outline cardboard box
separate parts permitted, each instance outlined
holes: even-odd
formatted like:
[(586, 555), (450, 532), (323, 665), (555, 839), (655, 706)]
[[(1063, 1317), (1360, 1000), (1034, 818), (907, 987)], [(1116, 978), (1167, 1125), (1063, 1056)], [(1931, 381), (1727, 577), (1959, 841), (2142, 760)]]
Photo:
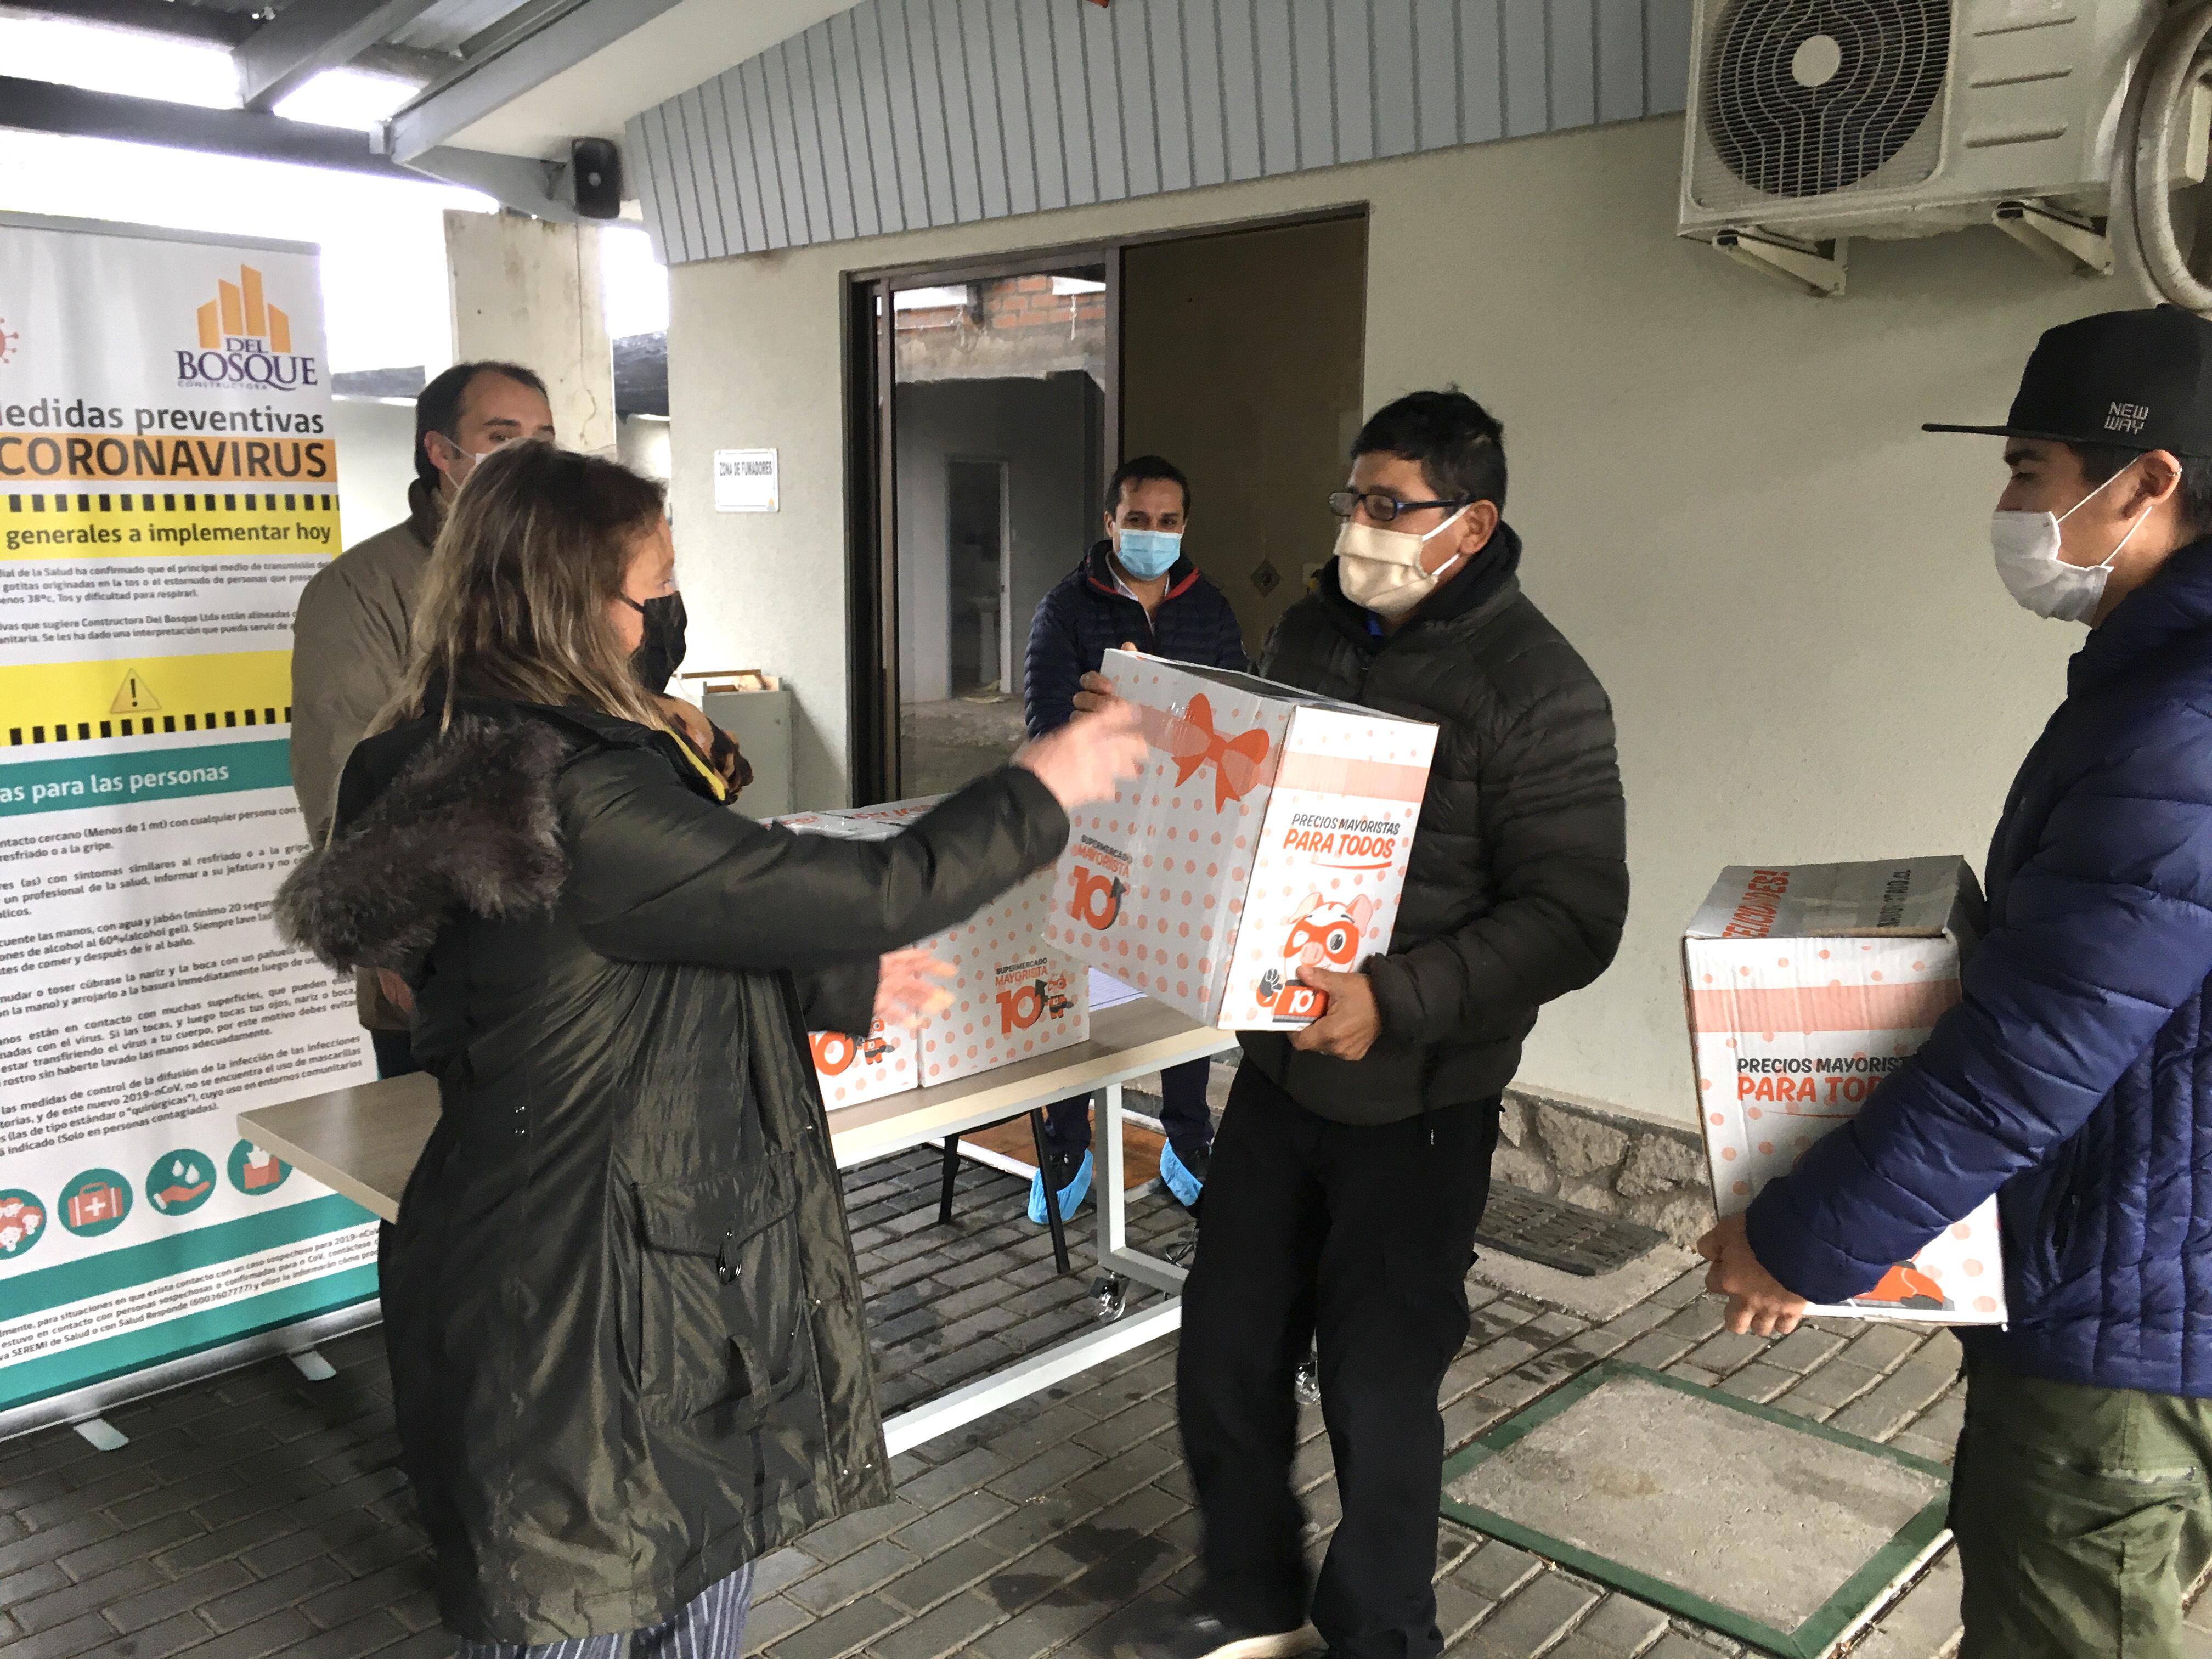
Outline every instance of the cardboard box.
[[(955, 967), (951, 1005), (914, 1033), (878, 1026), (848, 1059), (842, 1034), (810, 1033), (826, 1104), (833, 1108), (879, 1098), (904, 1088), (937, 1085), (1085, 1041), (1090, 1036), (1087, 977), (1042, 939), (1042, 928), (1052, 900), (1054, 871), (1042, 869), (963, 923), (915, 943)], [(933, 798), (831, 812), (798, 814), (779, 821), (797, 830), (859, 839), (887, 839), (937, 803)]]
[(1046, 942), (1212, 1026), (1228, 1030), (1304, 1025), (1325, 1010), (1326, 997), (1297, 979), (1305, 963), (1347, 970), (1389, 947), (1437, 729), (1246, 675), (1180, 665), (1139, 653), (1108, 651), (1102, 670), (1121, 696), (1137, 706), (1153, 754), (1146, 770), (1109, 802), (1082, 810), (1060, 862)]
[[(930, 1087), (1086, 1041), (1090, 1036), (1087, 977), (1043, 939), (1056, 872), (1050, 867), (1039, 871), (960, 925), (916, 943), (956, 968), (951, 1006), (921, 1028), (920, 1082)], [(889, 836), (929, 811), (939, 797), (848, 810), (837, 817)]]
[[(817, 1030), (808, 1032), (809, 1045), (825, 1107), (830, 1110), (866, 1103), (919, 1086), (916, 1034), (900, 1027), (886, 1028), (881, 1020), (873, 1020), (867, 1032), (857, 1034)], [(848, 839), (880, 839), (896, 831), (886, 825), (862, 823), (842, 813), (795, 813), (775, 821), (799, 831)]]
[(825, 1106), (831, 1109), (865, 1103), (917, 1087), (915, 1035), (902, 1027), (887, 1027), (878, 1018), (863, 1035), (824, 1031), (809, 1032), (809, 1042)]
[[(1765, 1183), (1792, 1168), (1808, 1146), (1853, 1116), (1876, 1086), (1926, 1040), (1939, 1018), (1959, 1001), (1960, 964), (1973, 945), (1981, 896), (1970, 867), (1955, 857), (1865, 863), (1727, 868), (1685, 934), (1684, 954), (1688, 1016), (1716, 1206), (1723, 1217), (1744, 1210)], [(2006, 1316), (1996, 1208), (1992, 1200), (1948, 1229), (1911, 1261), (1897, 1264), (1869, 1295), (1813, 1313), (1954, 1324), (2002, 1323)]]

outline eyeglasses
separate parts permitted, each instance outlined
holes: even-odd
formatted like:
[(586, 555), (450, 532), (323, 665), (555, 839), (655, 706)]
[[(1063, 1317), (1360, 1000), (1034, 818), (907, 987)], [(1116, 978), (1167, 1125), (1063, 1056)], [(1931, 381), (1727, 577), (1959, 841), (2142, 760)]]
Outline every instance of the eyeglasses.
[(1340, 519), (1350, 519), (1364, 502), (1369, 517), (1379, 524), (1389, 524), (1401, 514), (1427, 508), (1463, 508), (1471, 498), (1454, 500), (1402, 501), (1381, 492), (1346, 489), (1331, 493), (1327, 502), (1333, 514)]

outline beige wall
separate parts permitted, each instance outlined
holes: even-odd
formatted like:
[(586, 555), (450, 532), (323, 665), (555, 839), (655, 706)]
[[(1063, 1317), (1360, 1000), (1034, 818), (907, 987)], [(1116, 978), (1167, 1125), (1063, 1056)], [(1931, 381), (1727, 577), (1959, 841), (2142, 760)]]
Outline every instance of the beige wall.
[[(1122, 455), (1160, 453), (1187, 472), (1198, 506), (1187, 543), (1194, 559), (1222, 588), (1237, 612), (1249, 653), (1256, 656), (1276, 617), (1304, 592), (1304, 568), (1324, 562), (1330, 552), (1324, 497), (1344, 483), (1346, 448), (1360, 419), (1367, 226), (1358, 217), (1249, 233), (1152, 243), (1127, 251), (1123, 276)], [(1264, 563), (1275, 581), (1264, 593), (1252, 578)]]
[(631, 415), (618, 418), (617, 447), (623, 463), (647, 476), (666, 481), (670, 476), (672, 450), (670, 424), (666, 420)]
[(455, 361), (489, 359), (516, 362), (536, 370), (545, 382), (561, 442), (586, 452), (613, 451), (617, 444), (611, 349), (605, 319), (599, 228), (529, 218), (513, 213), (483, 214), (449, 210), (444, 216)]
[[(2012, 769), (2057, 697), (2076, 629), (2033, 621), (2009, 604), (1989, 568), (1984, 520), (2001, 478), (1994, 441), (1922, 435), (1919, 421), (2001, 415), (2035, 333), (2065, 317), (2138, 301), (2117, 283), (2062, 278), (1991, 231), (1853, 249), (1850, 299), (1801, 300), (1671, 234), (1680, 125), (1671, 118), (1547, 137), (1015, 222), (681, 268), (674, 274), (672, 378), (683, 574), (707, 660), (757, 661), (790, 675), (802, 706), (801, 799), (837, 796), (844, 750), (843, 521), (837, 274), (842, 270), (1177, 223), (1208, 224), (1366, 199), (1371, 205), (1364, 381), (1370, 407), (1403, 390), (1456, 379), (1503, 417), (1515, 478), (1507, 514), (1527, 538), (1526, 586), (1590, 659), (1618, 705), (1630, 814), (1634, 914), (1619, 963), (1603, 981), (1550, 1011), (1530, 1047), (1524, 1082), (1677, 1121), (1692, 1116), (1675, 934), (1723, 862), (1982, 852)], [(708, 452), (739, 444), (782, 449), (784, 512), (756, 520), (713, 514)]]
[(347, 547), (388, 528), (408, 517), (407, 489), (415, 477), (413, 461), (415, 410), (412, 404), (339, 397), (331, 402), (331, 430), (338, 447), (341, 542)]

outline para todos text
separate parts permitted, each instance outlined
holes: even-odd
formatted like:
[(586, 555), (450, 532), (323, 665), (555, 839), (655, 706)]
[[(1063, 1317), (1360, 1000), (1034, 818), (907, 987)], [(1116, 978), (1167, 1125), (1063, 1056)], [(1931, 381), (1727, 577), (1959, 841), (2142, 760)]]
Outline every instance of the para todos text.
[(1855, 1054), (1847, 1056), (1796, 1056), (1746, 1057), (1737, 1062), (1737, 1098), (1740, 1103), (1790, 1105), (1856, 1106), (1869, 1097), (1884, 1079), (1904, 1065), (1901, 1056)]

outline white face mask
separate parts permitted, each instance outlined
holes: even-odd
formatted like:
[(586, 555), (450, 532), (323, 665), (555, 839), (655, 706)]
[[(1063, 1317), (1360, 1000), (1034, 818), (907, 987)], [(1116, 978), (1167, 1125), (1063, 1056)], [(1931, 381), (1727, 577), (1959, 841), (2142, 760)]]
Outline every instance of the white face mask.
[(447, 475), (448, 488), (456, 490), (472, 473), (478, 464), (495, 451), (477, 452), (466, 450), (452, 439), (441, 433), (436, 434), (453, 460), (453, 469)]
[(2104, 562), (2094, 567), (2075, 566), (2062, 558), (2062, 522), (2124, 474), (2124, 467), (2060, 516), (2044, 512), (1998, 510), (1992, 514), (1991, 539), (1998, 574), (2016, 601), (2027, 610), (2045, 618), (2082, 623), (2092, 622), (2104, 594), (2112, 565), (2148, 514), (2140, 515)]
[(1423, 602), (1462, 556), (1455, 554), (1435, 572), (1425, 572), (1419, 562), (1425, 544), (1454, 525), (1468, 509), (1464, 506), (1425, 535), (1391, 530), (1347, 518), (1341, 526), (1335, 546), (1340, 589), (1352, 602), (1389, 619), (1402, 617)]

